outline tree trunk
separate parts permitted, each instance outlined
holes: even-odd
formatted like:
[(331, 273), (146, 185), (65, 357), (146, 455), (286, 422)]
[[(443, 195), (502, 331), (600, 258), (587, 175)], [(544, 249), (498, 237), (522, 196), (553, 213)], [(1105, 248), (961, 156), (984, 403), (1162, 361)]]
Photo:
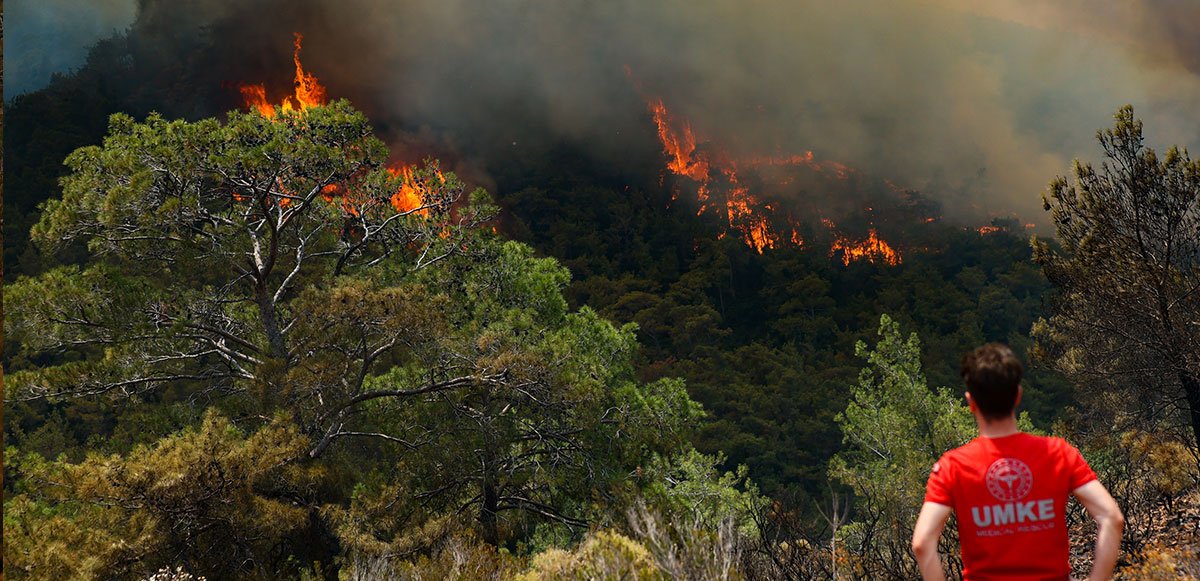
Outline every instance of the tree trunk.
[(497, 512), (499, 496), (497, 488), (491, 478), (485, 476), (482, 493), (483, 497), (480, 514), (478, 519), (482, 526), (482, 530), (483, 540), (490, 545), (496, 546), (498, 542), (497, 517)]
[(269, 344), (271, 357), (282, 359), (287, 356), (287, 348), (276, 317), (276, 306), (270, 295), (268, 290), (263, 283), (256, 284), (256, 301), (261, 319)]
[[(484, 442), (481, 486), (482, 500), (479, 518), (482, 529), (483, 540), (494, 547), (498, 544), (497, 515), (499, 500), (498, 477), (496, 473), (496, 445), (490, 421), (483, 423), (483, 438)], [(491, 394), (485, 391), (482, 408), (486, 410), (490, 408)]]
[(1186, 371), (1180, 371), (1179, 376), (1185, 395), (1189, 410), (1191, 426), (1196, 445), (1200, 445), (1200, 378), (1197, 374)]

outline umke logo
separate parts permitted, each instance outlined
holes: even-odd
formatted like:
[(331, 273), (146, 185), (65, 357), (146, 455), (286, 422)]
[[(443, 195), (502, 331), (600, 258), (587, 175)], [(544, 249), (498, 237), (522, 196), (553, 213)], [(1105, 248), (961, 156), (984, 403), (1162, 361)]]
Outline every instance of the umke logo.
[(1030, 492), (1033, 482), (1032, 472), (1028, 466), (1020, 460), (1012, 458), (1001, 458), (993, 463), (986, 472), (986, 484), (989, 491), (994, 497), (1001, 501), (1014, 501), (1022, 498)]

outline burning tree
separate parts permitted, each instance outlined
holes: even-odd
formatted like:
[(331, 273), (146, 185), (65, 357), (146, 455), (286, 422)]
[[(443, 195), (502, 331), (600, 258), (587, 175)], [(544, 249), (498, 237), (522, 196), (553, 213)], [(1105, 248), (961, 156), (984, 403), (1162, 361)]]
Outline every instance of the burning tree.
[[(434, 166), (397, 174), (384, 167), (387, 152), (362, 115), (340, 102), (290, 111), (230, 113), (228, 121), (172, 122), (153, 115), (143, 123), (115, 114), (104, 146), (80, 148), (68, 158), (63, 199), (50, 201), (32, 237), (47, 248), (82, 242), (94, 256), (86, 264), (60, 267), (8, 287), (6, 332), (28, 367), (10, 375), (7, 397), (57, 401), (88, 396), (135, 403), (166, 389), (189, 394), (191, 401), (212, 402), (246, 431), (294, 427), (303, 443), (273, 462), (331, 466), (331, 449), (344, 469), (377, 470), (390, 476), (380, 487), (364, 486), (362, 496), (420, 509), (366, 532), (351, 528), (370, 507), (327, 508), (331, 527), (356, 540), (345, 544), (366, 550), (393, 542), (428, 519), (442, 523), (473, 514), (488, 541), (500, 540), (502, 516), (516, 513), (582, 527), (594, 510), (588, 500), (622, 481), (647, 455), (680, 447), (684, 427), (700, 413), (677, 381), (636, 383), (632, 370), (633, 329), (614, 327), (587, 309), (571, 313), (561, 292), (569, 275), (551, 259), (537, 259), (524, 245), (502, 242), (479, 225), (493, 213), (482, 191), (466, 197), (463, 184)], [(116, 487), (119, 502), (104, 511), (136, 510), (163, 535), (175, 534), (185, 522), (145, 496), (130, 500)], [(338, 502), (286, 491), (292, 486), (250, 479), (229, 485), (246, 491), (242, 498), (286, 496), (316, 517), (319, 503)], [(99, 502), (84, 488), (46, 496), (52, 502)], [(131, 457), (107, 462), (118, 473), (146, 473)], [(208, 465), (204, 449), (185, 447), (186, 465)], [(186, 504), (204, 499), (182, 494), (182, 514), (197, 513)], [(247, 516), (270, 503), (248, 503)]]
[(1035, 325), (1039, 356), (1080, 381), (1110, 390), (1130, 394), (1127, 412), (1148, 421), (1190, 426), (1191, 435), (1200, 442), (1200, 160), (1192, 160), (1185, 149), (1171, 148), (1162, 159), (1143, 145), (1142, 126), (1128, 105), (1116, 114), (1116, 126), (1097, 134), (1108, 159), (1098, 171), (1090, 164), (1075, 163), (1073, 185), (1064, 178), (1054, 180), (1043, 200), (1054, 221), (1061, 250), (1034, 239), (1035, 260), (1061, 292), (1052, 305), (1052, 316)]
[[(343, 103), (276, 118), (233, 113), (226, 125), (211, 119), (191, 124), (152, 116), (143, 124), (115, 114), (105, 146), (80, 148), (66, 160), (73, 173), (63, 180), (64, 199), (49, 201), (32, 237), (46, 248), (83, 241), (98, 259), (87, 265), (63, 267), (13, 286), (7, 324), (25, 351), (104, 348), (85, 360), (13, 377), (20, 397), (54, 397), (104, 394), (129, 396), (179, 381), (201, 381), (208, 390), (229, 394), (245, 392), (253, 386), (274, 385), (262, 397), (307, 401), (309, 395), (277, 389), (289, 374), (310, 370), (309, 385), (320, 375), (301, 365), (309, 357), (331, 352), (331, 342), (351, 333), (358, 345), (338, 349), (341, 378), (324, 387), (355, 397), (374, 364), (395, 350), (420, 347), (437, 335), (439, 319), (390, 308), (425, 298), (414, 284), (373, 292), (369, 268), (394, 259), (413, 272), (471, 249), (471, 228), (491, 212), (481, 201), (452, 210), (463, 197), (462, 184), (447, 179), (428, 189), (420, 207), (400, 211), (391, 199), (404, 186), (379, 167), (386, 153), (362, 115)], [(361, 313), (329, 321), (328, 311), (353, 302)]]

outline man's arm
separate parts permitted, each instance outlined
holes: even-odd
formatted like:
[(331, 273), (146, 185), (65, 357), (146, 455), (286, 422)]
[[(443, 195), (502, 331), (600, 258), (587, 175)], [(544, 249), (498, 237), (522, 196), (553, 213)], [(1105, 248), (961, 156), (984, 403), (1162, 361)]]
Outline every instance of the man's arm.
[(912, 547), (921, 575), (925, 581), (945, 581), (945, 575), (938, 551), (938, 542), (944, 526), (948, 518), (953, 511), (952, 507), (930, 502), (925, 502), (922, 507), (917, 519), (913, 534)]
[(1110, 578), (1119, 553), (1122, 534), (1125, 521), (1122, 513), (1115, 501), (1099, 480), (1093, 480), (1071, 491), (1098, 525), (1097, 539), (1095, 544), (1093, 564), (1088, 581), (1102, 581)]

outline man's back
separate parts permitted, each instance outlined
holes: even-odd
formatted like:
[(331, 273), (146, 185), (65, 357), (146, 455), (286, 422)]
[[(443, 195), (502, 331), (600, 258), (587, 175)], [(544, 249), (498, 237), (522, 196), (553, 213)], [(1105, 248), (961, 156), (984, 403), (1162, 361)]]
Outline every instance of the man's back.
[(1070, 492), (1097, 478), (1077, 450), (1062, 439), (1018, 433), (998, 438), (978, 437), (966, 445), (946, 453), (932, 468), (925, 501), (952, 507), (957, 516), (964, 566), (964, 578), (970, 580), (1003, 579), (1065, 579), (1069, 576), (1068, 540), (1064, 516), (1067, 498)]
[(924, 581), (944, 581), (945, 574), (938, 551), (938, 540), (951, 513), (957, 514), (965, 577), (969, 581), (992, 579), (1066, 580), (1069, 574), (1068, 541), (1064, 515), (1067, 495), (1074, 494), (1098, 525), (1093, 566), (1088, 579), (1096, 581), (1110, 577), (1119, 552), (1124, 519), (1120, 509), (1075, 448), (1060, 439), (1035, 436), (1019, 432), (1015, 408), (1021, 399), (1023, 368), (1008, 346), (991, 342), (965, 355), (959, 367), (967, 388), (965, 398), (981, 434), (966, 445), (946, 453), (931, 469), (925, 500), (914, 527), (912, 549)]

